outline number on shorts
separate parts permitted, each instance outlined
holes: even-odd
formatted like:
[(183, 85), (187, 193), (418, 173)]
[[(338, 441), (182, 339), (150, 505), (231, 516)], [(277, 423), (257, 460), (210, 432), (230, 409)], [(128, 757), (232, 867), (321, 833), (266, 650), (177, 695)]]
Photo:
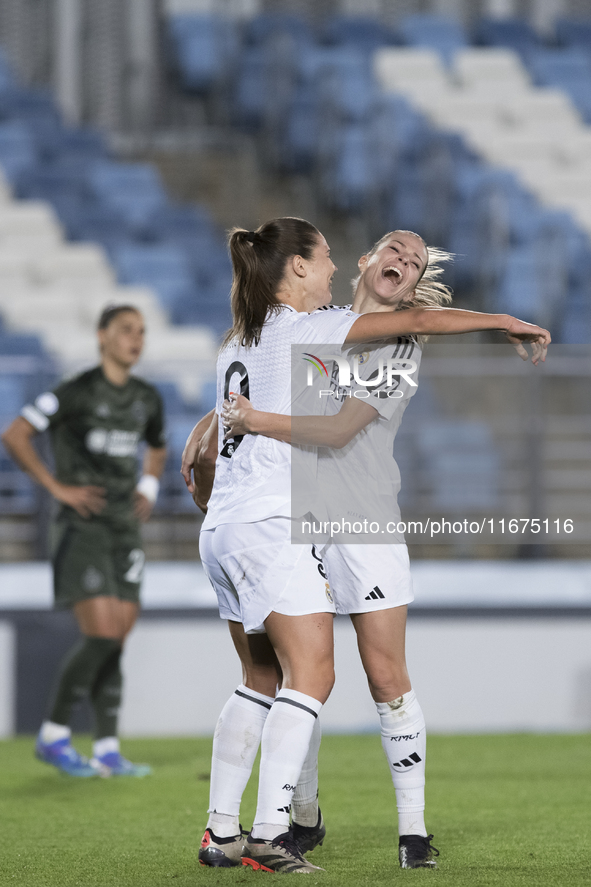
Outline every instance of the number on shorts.
[(131, 565), (124, 576), (125, 580), (131, 583), (139, 583), (142, 577), (145, 560), (145, 552), (141, 549), (134, 549), (129, 552), (129, 558)]
[[(224, 386), (224, 399), (228, 401), (230, 393), (230, 382), (233, 375), (239, 374), (240, 378), (240, 389), (239, 393), (249, 399), (249, 381), (247, 369), (241, 361), (234, 361), (228, 368), (225, 375)], [(237, 435), (236, 437), (226, 441), (220, 455), (230, 458), (243, 440), (243, 435)]]

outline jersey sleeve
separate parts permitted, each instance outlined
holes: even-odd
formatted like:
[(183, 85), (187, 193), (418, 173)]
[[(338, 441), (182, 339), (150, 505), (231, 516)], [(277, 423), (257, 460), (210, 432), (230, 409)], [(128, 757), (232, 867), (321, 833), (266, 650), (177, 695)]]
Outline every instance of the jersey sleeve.
[(52, 390), (41, 393), (33, 403), (25, 405), (21, 411), (21, 415), (39, 432), (43, 432), (68, 418), (76, 409), (76, 385), (72, 382), (64, 382)]
[[(418, 368), (420, 361), (420, 348), (412, 340), (400, 339), (396, 345), (372, 349), (371, 351), (359, 353), (358, 377), (364, 382), (378, 381), (376, 385), (366, 386), (351, 377), (352, 392), (368, 392), (368, 396), (363, 396), (363, 402), (370, 405), (385, 419), (390, 419), (402, 404), (406, 404), (418, 387)], [(388, 361), (393, 361), (392, 369), (388, 372)], [(397, 368), (399, 363), (401, 373), (391, 372)], [(349, 358), (352, 362), (353, 355)]]
[(154, 388), (153, 393), (153, 405), (146, 427), (144, 438), (148, 446), (157, 449), (166, 446), (166, 437), (164, 421), (164, 412), (162, 399), (158, 391)]
[(301, 337), (296, 338), (298, 343), (308, 343), (343, 344), (351, 328), (360, 315), (347, 308), (340, 308), (336, 306), (327, 306), (327, 308), (318, 310), (309, 315), (304, 316), (298, 326)]

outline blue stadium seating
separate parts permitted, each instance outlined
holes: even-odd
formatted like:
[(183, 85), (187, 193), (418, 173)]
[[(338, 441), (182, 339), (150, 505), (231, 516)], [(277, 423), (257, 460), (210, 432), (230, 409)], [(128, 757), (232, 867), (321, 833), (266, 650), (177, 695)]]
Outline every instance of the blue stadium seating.
[(0, 376), (0, 413), (14, 416), (19, 413), (25, 401), (25, 383), (22, 377), (17, 375)]
[(591, 54), (585, 49), (577, 47), (564, 49), (537, 49), (526, 54), (525, 59), (527, 65), (535, 83), (544, 86), (556, 87), (564, 90), (568, 93), (587, 123), (591, 123)]
[(479, 420), (462, 420), (457, 418), (452, 421), (433, 419), (423, 422), (418, 431), (417, 440), (417, 449), (424, 462), (423, 471), (429, 480), (432, 491), (431, 507), (442, 509), (448, 512), (463, 514), (494, 509), (499, 505), (499, 494), (501, 462), (489, 427)]
[(245, 43), (259, 46), (280, 35), (287, 35), (300, 44), (312, 43), (314, 39), (313, 33), (307, 22), (300, 16), (288, 13), (274, 13), (270, 12), (260, 14), (248, 22), (245, 29)]
[(235, 28), (231, 22), (221, 16), (213, 14), (181, 14), (169, 17), (168, 26), (172, 49), (183, 87), (189, 91), (204, 95), (222, 83), (227, 76), (228, 67), (235, 53), (236, 39)]
[[(8, 514), (12, 515), (19, 514), (34, 514), (37, 510), (37, 502), (38, 492), (32, 480), (13, 464), (6, 470), (0, 470), (0, 514)], [(0, 462), (2, 461), (0, 454)]]
[(0, 328), (0, 356), (31, 356), (40, 357), (45, 356), (40, 339), (34, 335), (25, 335), (9, 333)]
[(397, 41), (396, 36), (388, 27), (374, 17), (361, 15), (346, 15), (340, 14), (328, 18), (324, 25), (320, 37), (321, 41), (328, 45), (341, 46), (351, 46), (368, 54), (383, 45), (394, 45)]
[(404, 17), (398, 27), (398, 31), (404, 43), (411, 45), (429, 47), (439, 52), (446, 61), (450, 62), (456, 51), (468, 45), (467, 35), (458, 20), (443, 15), (427, 14), (415, 14)]
[(540, 45), (540, 37), (527, 21), (516, 18), (482, 18), (475, 26), (474, 34), (475, 42), (481, 45), (510, 47), (519, 53), (523, 53)]
[(24, 122), (16, 120), (0, 122), (0, 163), (7, 178), (11, 181), (15, 181), (19, 174), (33, 166), (38, 161), (38, 152), (33, 138), (29, 128)]
[(555, 28), (557, 41), (560, 45), (572, 47), (579, 47), (591, 49), (591, 18), (587, 17), (572, 18), (565, 17), (557, 19)]

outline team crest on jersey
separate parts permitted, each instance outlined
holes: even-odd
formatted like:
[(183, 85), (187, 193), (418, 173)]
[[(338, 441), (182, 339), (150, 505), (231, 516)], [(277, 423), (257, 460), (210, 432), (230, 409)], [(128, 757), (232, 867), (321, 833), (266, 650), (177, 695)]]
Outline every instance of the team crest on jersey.
[(333, 597), (330, 588), (329, 582), (327, 580), (325, 583), (325, 591), (327, 599), (331, 605), (333, 602)]
[(370, 356), (370, 352), (363, 352), (358, 355), (358, 361), (359, 365), (366, 363), (369, 360)]
[(139, 432), (134, 432), (119, 430), (109, 430), (101, 428), (96, 428), (89, 431), (85, 438), (86, 447), (91, 453), (98, 454), (104, 454), (114, 457), (128, 457), (136, 455), (139, 442)]
[(111, 411), (109, 405), (106, 403), (101, 403), (96, 407), (95, 412), (96, 415), (101, 418), (106, 418), (110, 416)]
[(147, 409), (144, 401), (134, 401), (131, 407), (131, 411), (132, 415), (137, 422), (141, 424), (145, 423), (147, 419)]

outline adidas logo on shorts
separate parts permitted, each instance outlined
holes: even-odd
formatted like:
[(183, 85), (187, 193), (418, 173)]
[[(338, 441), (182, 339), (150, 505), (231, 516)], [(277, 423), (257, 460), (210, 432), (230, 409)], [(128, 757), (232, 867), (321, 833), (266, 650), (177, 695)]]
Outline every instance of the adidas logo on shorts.
[(373, 600), (385, 599), (385, 596), (379, 587), (376, 585), (368, 595), (364, 598), (366, 601)]

